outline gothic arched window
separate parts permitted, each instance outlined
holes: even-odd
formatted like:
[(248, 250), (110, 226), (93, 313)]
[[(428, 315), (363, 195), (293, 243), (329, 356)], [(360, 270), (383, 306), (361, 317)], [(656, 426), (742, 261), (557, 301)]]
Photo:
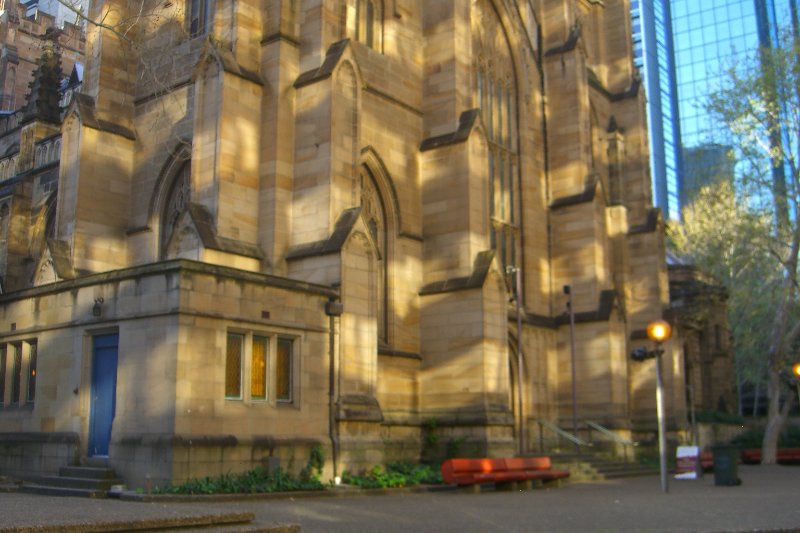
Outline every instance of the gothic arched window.
[(379, 253), (376, 263), (377, 280), (376, 287), (376, 316), (378, 324), (378, 340), (382, 343), (388, 343), (387, 284), (387, 237), (385, 209), (371, 172), (363, 166), (360, 175), (362, 216), (370, 232), (371, 237)]
[(474, 95), (476, 107), (480, 108), (489, 148), (489, 206), (491, 234), (491, 244), (503, 266), (516, 265), (519, 242), (519, 216), (517, 212), (519, 161), (517, 137), (517, 102), (516, 79), (509, 44), (497, 14), (488, 0), (476, 0), (473, 10), (473, 35), (475, 55), (475, 72)]
[(162, 255), (166, 255), (166, 249), (174, 231), (179, 217), (186, 207), (190, 199), (190, 166), (187, 162), (181, 168), (175, 177), (171, 186), (170, 191), (165, 202), (161, 220), (161, 237)]

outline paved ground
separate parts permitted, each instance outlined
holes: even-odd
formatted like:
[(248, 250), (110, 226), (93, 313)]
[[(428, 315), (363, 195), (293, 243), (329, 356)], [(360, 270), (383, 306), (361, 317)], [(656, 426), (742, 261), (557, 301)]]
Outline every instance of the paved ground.
[(800, 531), (800, 467), (739, 466), (742, 486), (716, 487), (712, 474), (695, 481), (670, 480), (670, 493), (662, 494), (658, 476), (599, 483), (569, 484), (560, 488), (522, 492), (487, 492), (472, 494), (450, 491), (426, 493), (401, 492), (389, 495), (330, 497), (306, 497), (220, 502), (198, 501), (190, 503), (144, 503), (110, 500), (92, 500), (25, 495), (16, 493), (0, 494), (0, 530), (17, 530), (21, 526), (44, 527), (97, 521), (146, 519), (219, 513), (253, 512), (260, 527), (282, 522), (300, 524), (303, 532), (426, 532), (430, 531), (487, 532), (687, 532)]

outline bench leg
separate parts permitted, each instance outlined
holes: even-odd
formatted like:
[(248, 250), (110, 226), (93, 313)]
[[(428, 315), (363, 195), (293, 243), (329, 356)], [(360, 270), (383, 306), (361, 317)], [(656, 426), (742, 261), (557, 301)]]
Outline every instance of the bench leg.
[(477, 483), (473, 484), (461, 485), (458, 486), (458, 491), (466, 493), (481, 493), (481, 485)]
[(523, 480), (525, 481), (520, 481), (515, 483), (515, 489), (518, 491), (527, 491), (532, 489), (533, 487), (533, 480)]
[(524, 491), (531, 490), (533, 485), (532, 480), (524, 480), (520, 481), (496, 482), (495, 487), (496, 491)]
[(558, 488), (562, 486), (562, 481), (564, 481), (560, 478), (556, 478), (558, 479), (548, 480), (546, 483), (547, 487), (550, 488)]
[(510, 491), (516, 491), (516, 482), (495, 482), (495, 490), (499, 492), (501, 491), (505, 492)]

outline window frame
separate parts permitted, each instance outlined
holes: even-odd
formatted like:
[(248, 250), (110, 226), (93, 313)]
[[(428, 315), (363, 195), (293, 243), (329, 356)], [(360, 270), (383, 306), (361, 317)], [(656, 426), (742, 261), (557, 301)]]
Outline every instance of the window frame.
[[(273, 406), (288, 406), (297, 405), (299, 384), (298, 342), (299, 336), (283, 333), (254, 330), (244, 330), (232, 328), (226, 331), (224, 351), (225, 357), (223, 370), (225, 378), (223, 396), (226, 401), (239, 402), (250, 405), (267, 404)], [(231, 338), (241, 339), (239, 354), (240, 361), (239, 396), (229, 395), (227, 388), (229, 344)], [(285, 346), (287, 342), (289, 346), (288, 359), (289, 363), (287, 376), (284, 383), (279, 385), (279, 346)], [(258, 359), (257, 350), (253, 347), (258, 344), (263, 345), (263, 375), (259, 377), (263, 382), (263, 395), (254, 394), (257, 372)], [(288, 394), (278, 394), (282, 384), (288, 389)]]
[(34, 404), (35, 400), (36, 390), (37, 358), (38, 360), (38, 343), (35, 339), (27, 342), (27, 354), (26, 377), (27, 384), (26, 387), (26, 404)]
[(188, 0), (188, 8), (186, 12), (187, 30), (191, 38), (202, 36), (210, 32), (212, 28), (214, 9), (213, 0)]
[(38, 349), (38, 340), (34, 339), (16, 340), (0, 343), (0, 408), (31, 406), (35, 404)]
[(383, 4), (381, 0), (353, 0), (354, 18), (353, 34), (354, 40), (375, 51), (382, 52), (383, 36)]
[[(250, 362), (250, 384), (249, 397), (252, 402), (267, 402), (270, 398), (270, 377), (272, 374), (269, 364), (270, 360), (269, 356), (271, 344), (269, 336), (253, 333), (250, 345), (251, 349), (249, 358)], [(256, 374), (255, 370), (256, 364), (256, 352), (255, 348), (257, 340), (263, 340), (263, 373), (258, 383), (260, 387), (263, 387), (263, 395), (255, 395), (253, 392), (256, 381)]]
[[(294, 403), (294, 393), (295, 389), (294, 380), (296, 371), (295, 368), (295, 359), (294, 355), (295, 349), (295, 344), (294, 339), (284, 336), (278, 336), (275, 345), (275, 401), (279, 404), (290, 404)], [(282, 379), (282, 373), (279, 368), (280, 349), (281, 343), (289, 345), (288, 356), (284, 356), (288, 359), (288, 368), (286, 378)], [(280, 396), (280, 385), (285, 385), (288, 390), (286, 395)]]
[[(244, 361), (245, 357), (244, 353), (246, 342), (246, 337), (243, 333), (231, 332), (226, 332), (224, 376), (225, 374), (224, 387), (224, 396), (226, 400), (242, 400), (244, 397)], [(229, 393), (229, 379), (235, 374), (229, 370), (229, 364), (231, 361), (231, 347), (230, 342), (232, 338), (237, 338), (241, 339), (239, 346), (238, 361), (239, 370), (238, 373), (238, 393), (235, 395)]]
[(22, 378), (24, 363), (24, 356), (21, 342), (8, 343), (12, 348), (12, 354), (13, 352), (11, 367), (12, 365), (11, 380), (11, 392), (10, 405), (15, 406), (21, 406), (22, 390)]

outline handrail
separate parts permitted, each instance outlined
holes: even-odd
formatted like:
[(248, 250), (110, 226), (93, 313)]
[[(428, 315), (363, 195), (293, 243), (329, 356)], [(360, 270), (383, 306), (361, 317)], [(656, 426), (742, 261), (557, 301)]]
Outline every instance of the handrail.
[(593, 421), (587, 420), (586, 419), (585, 423), (592, 428), (598, 431), (612, 440), (620, 444), (628, 446), (638, 446), (638, 442), (633, 441), (624, 438), (615, 433), (609, 429)]
[(623, 445), (624, 457), (626, 464), (628, 461), (628, 446), (634, 447), (639, 445), (639, 443), (622, 437), (605, 427), (594, 421), (586, 420), (585, 423), (591, 428), (596, 430), (616, 443)]
[(592, 446), (592, 444), (583, 440), (577, 436), (570, 433), (549, 422), (545, 420), (537, 420), (540, 427), (544, 427), (554, 432), (558, 435), (568, 440), (574, 444), (578, 446)]

